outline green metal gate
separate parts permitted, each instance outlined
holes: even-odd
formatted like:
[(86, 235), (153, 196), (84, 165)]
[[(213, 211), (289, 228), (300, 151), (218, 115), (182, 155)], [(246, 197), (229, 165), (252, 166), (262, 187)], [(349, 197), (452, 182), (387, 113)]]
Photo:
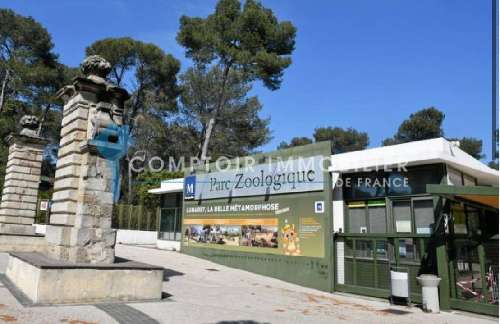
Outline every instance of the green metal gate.
[(421, 302), (421, 294), (416, 279), (419, 273), (428, 272), (428, 247), (430, 239), (429, 235), (369, 234), (344, 234), (340, 233), (335, 235), (335, 290), (352, 293), (385, 298), (390, 296), (390, 266), (404, 267), (409, 269), (411, 297), (412, 301)]

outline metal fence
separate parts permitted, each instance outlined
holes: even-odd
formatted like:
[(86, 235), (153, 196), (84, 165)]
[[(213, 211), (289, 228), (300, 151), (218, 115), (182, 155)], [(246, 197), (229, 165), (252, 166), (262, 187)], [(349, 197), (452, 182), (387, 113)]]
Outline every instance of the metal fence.
[(159, 227), (159, 222), (160, 208), (150, 208), (140, 205), (116, 204), (113, 209), (112, 227), (116, 229), (138, 230), (147, 231), (157, 231)]

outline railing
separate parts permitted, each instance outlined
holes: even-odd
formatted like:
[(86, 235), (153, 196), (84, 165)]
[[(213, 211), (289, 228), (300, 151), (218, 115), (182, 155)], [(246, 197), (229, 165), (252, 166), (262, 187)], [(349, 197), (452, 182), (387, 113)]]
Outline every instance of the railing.
[(116, 229), (136, 230), (147, 231), (158, 231), (160, 208), (150, 208), (140, 205), (116, 204), (113, 209), (112, 227)]

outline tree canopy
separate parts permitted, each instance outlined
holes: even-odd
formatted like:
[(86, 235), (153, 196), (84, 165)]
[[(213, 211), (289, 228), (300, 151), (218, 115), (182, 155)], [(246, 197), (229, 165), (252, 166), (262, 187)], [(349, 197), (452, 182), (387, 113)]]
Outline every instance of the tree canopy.
[(290, 140), (290, 143), (285, 142), (287, 141), (282, 141), (277, 148), (278, 149), (284, 149), (299, 146), (301, 146), (313, 143), (313, 140), (308, 137), (295, 137)]
[(106, 38), (92, 43), (86, 50), (86, 55), (100, 55), (110, 62), (112, 67), (110, 75), (110, 79), (119, 86), (126, 88), (131, 94), (132, 98), (126, 104), (126, 118), (131, 130), (135, 127), (136, 119), (142, 114), (151, 114), (165, 117), (177, 110), (176, 101), (179, 94), (179, 89), (177, 85), (177, 75), (180, 69), (180, 62), (170, 54), (166, 54), (163, 50), (154, 44), (141, 42), (128, 37), (122, 38)]
[(238, 72), (243, 80), (252, 81), (259, 79), (269, 90), (275, 90), (280, 87), (285, 69), (291, 64), (291, 55), (294, 49), (296, 29), (289, 21), (279, 22), (270, 8), (266, 8), (259, 2), (252, 0), (248, 0), (242, 5), (239, 0), (220, 0), (217, 4), (214, 13), (209, 15), (205, 18), (182, 16), (180, 20), (180, 29), (177, 35), (177, 40), (186, 50), (186, 56), (192, 59), (196, 65), (204, 66), (209, 65), (218, 65), (222, 72), (222, 79), (221, 86), (216, 95), (216, 106), (210, 117), (204, 133), (204, 138), (201, 150), (202, 159), (207, 158), (208, 148), (213, 130), (220, 118), (231, 70)]
[[(251, 83), (245, 79), (241, 72), (231, 69), (228, 76), (225, 86), (223, 105), (219, 109), (216, 122), (217, 126), (212, 133), (212, 144), (207, 153), (213, 158), (223, 155), (228, 156), (239, 156), (249, 154), (256, 148), (268, 142), (270, 138), (268, 125), (270, 120), (259, 117), (259, 113), (262, 107), (256, 96), (247, 96), (251, 88)], [(181, 87), (182, 91), (180, 96), (181, 110), (184, 122), (195, 130), (193, 139), (197, 147), (197, 156), (201, 156), (201, 150), (204, 138), (204, 134), (218, 104), (216, 93), (221, 89), (223, 81), (223, 72), (219, 64), (210, 68), (196, 67), (189, 68), (181, 77)]]
[(316, 128), (313, 135), (316, 142), (328, 140), (332, 142), (332, 153), (336, 154), (365, 149), (369, 143), (369, 135), (365, 132), (361, 132), (353, 128), (349, 128), (345, 129), (338, 127), (322, 127)]
[(391, 138), (385, 139), (382, 144), (386, 146), (403, 143), (440, 137), (444, 135), (442, 124), (445, 117), (444, 113), (433, 107), (429, 107), (418, 111), (410, 115), (408, 119), (404, 120), (399, 127), (395, 135)]

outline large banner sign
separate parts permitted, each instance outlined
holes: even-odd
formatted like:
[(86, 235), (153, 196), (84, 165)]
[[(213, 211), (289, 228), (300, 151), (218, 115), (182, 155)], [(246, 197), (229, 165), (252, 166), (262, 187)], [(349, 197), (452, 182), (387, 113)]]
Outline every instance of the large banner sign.
[(319, 191), (324, 189), (323, 156), (312, 156), (314, 157), (285, 160), (265, 164), (261, 164), (248, 168), (236, 169), (186, 176), (184, 183), (184, 195), (185, 199), (207, 199), (252, 196), (257, 196), (314, 191)]

